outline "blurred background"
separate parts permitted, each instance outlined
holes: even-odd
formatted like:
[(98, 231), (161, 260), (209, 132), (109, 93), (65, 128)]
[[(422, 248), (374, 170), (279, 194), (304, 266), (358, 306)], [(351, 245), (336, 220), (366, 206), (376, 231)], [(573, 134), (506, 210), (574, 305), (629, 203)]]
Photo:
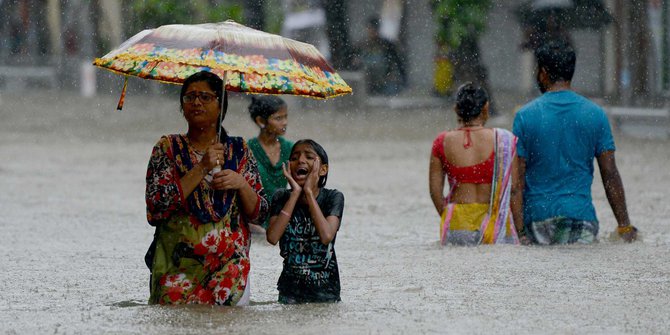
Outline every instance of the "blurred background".
[(361, 51), (368, 46), (370, 18), (378, 18), (378, 35), (393, 44), (404, 71), (399, 87), (385, 95), (429, 98), (449, 96), (458, 84), (466, 80), (481, 82), (488, 86), (494, 97), (508, 95), (527, 97), (536, 95), (532, 49), (547, 39), (559, 38), (571, 41), (578, 53), (578, 65), (573, 85), (581, 93), (622, 106), (664, 106), (670, 90), (670, 45), (668, 0), (480, 0), (379, 0), (359, 1), (337, 0), (92, 0), (0, 0), (0, 83), (2, 90), (21, 89), (27, 85), (80, 91), (85, 96), (108, 90), (108, 85), (119, 85), (116, 81), (100, 80), (106, 73), (94, 70), (90, 64), (94, 57), (100, 57), (139, 31), (165, 24), (215, 22), (231, 19), (252, 27), (315, 44), (356, 91), (356, 103), (374, 103), (380, 101), (366, 98), (377, 93), (366, 81), (376, 69), (367, 66)]

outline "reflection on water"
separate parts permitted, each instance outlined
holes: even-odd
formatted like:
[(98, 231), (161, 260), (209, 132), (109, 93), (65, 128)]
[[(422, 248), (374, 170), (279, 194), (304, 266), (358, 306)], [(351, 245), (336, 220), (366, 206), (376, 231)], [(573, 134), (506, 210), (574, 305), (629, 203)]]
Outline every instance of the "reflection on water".
[[(670, 181), (668, 141), (617, 138), (617, 161), (626, 188), (630, 217), (644, 235), (642, 243), (622, 244), (608, 240), (616, 225), (597, 175), (594, 181), (594, 200), (601, 223), (601, 242), (591, 246), (535, 247), (493, 246), (440, 248), (438, 241), (438, 221), (427, 192), (428, 158), (433, 137), (444, 127), (445, 114), (433, 110), (344, 112), (292, 111), (289, 138), (313, 137), (323, 144), (331, 158), (328, 186), (344, 192), (347, 203), (337, 245), (343, 302), (334, 304), (278, 305), (276, 285), (281, 269), (279, 250), (259, 237), (252, 239), (251, 305), (244, 307), (179, 306), (148, 306), (148, 272), (142, 260), (153, 233), (144, 216), (144, 175), (151, 148), (162, 133), (184, 130), (175, 103), (157, 100), (141, 101), (139, 95), (129, 95), (124, 112), (113, 111), (116, 97), (101, 97), (95, 100), (36, 95), (4, 96), (0, 111), (0, 243), (0, 333), (31, 333), (192, 334), (234, 332), (259, 334), (296, 333), (350, 334), (389, 333), (545, 333), (550, 329), (557, 333), (663, 333), (670, 327), (670, 234), (668, 192)], [(226, 122), (229, 133), (249, 137), (257, 131), (245, 112), (246, 102), (233, 100)]]

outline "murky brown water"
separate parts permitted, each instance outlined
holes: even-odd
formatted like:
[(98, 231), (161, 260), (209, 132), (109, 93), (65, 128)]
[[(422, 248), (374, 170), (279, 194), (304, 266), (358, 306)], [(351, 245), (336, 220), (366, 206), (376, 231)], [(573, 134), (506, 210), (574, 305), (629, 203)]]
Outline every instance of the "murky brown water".
[[(130, 92), (123, 112), (115, 112), (116, 97), (80, 98), (71, 94), (0, 94), (0, 284), (0, 333), (58, 333), (163, 334), (174, 333), (310, 333), (523, 333), (667, 333), (670, 328), (670, 172), (670, 142), (617, 138), (617, 159), (627, 192), (631, 220), (643, 231), (644, 241), (626, 245), (606, 240), (616, 225), (599, 180), (594, 185), (594, 199), (601, 223), (601, 243), (589, 246), (547, 247), (483, 246), (474, 248), (438, 247), (438, 221), (427, 192), (428, 155), (433, 137), (447, 124), (442, 111), (320, 111), (331, 107), (331, 103), (313, 103), (309, 111), (290, 110), (289, 139), (312, 137), (325, 146), (331, 161), (328, 187), (340, 189), (346, 196), (345, 214), (337, 245), (342, 287), (342, 303), (283, 306), (276, 303), (276, 281), (282, 267), (278, 249), (257, 238), (252, 243), (252, 306), (231, 308), (194, 306), (166, 307), (147, 305), (149, 275), (142, 258), (153, 234), (144, 217), (144, 175), (151, 148), (161, 134), (185, 130), (173, 96), (167, 102)], [(249, 137), (256, 133), (243, 103), (236, 101), (228, 111), (227, 128), (231, 134)]]

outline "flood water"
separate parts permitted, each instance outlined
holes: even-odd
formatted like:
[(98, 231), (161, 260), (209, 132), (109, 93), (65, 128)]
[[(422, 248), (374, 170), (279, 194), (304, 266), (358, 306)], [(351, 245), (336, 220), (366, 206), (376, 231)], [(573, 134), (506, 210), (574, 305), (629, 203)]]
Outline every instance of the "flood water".
[[(601, 222), (600, 243), (587, 246), (540, 247), (503, 246), (445, 247), (438, 246), (438, 220), (427, 191), (428, 158), (433, 137), (449, 124), (446, 110), (354, 110), (324, 111), (329, 104), (313, 102), (304, 109), (297, 108), (300, 100), (290, 100), (288, 139), (313, 138), (324, 146), (331, 159), (328, 187), (340, 189), (346, 197), (345, 211), (336, 246), (342, 285), (342, 303), (284, 306), (277, 303), (276, 282), (282, 268), (278, 247), (267, 244), (262, 237), (252, 239), (251, 305), (246, 307), (147, 306), (149, 273), (142, 260), (154, 232), (145, 220), (144, 179), (150, 150), (162, 134), (186, 131), (177, 107), (177, 96), (147, 97), (129, 91), (124, 112), (115, 112), (116, 96), (104, 96), (88, 100), (69, 93), (38, 92), (0, 94), (0, 283), (0, 332), (8, 334), (50, 333), (141, 334), (196, 334), (236, 332), (242, 334), (313, 333), (332, 334), (409, 333), (515, 333), (519, 334), (614, 333), (667, 333), (670, 326), (670, 140), (636, 140), (617, 135), (617, 160), (627, 193), (628, 207), (632, 222), (643, 232), (643, 240), (629, 245), (607, 239), (616, 226), (598, 175), (593, 187), (595, 205)], [(234, 97), (225, 123), (230, 134), (247, 137), (257, 134), (246, 110), (247, 102)]]

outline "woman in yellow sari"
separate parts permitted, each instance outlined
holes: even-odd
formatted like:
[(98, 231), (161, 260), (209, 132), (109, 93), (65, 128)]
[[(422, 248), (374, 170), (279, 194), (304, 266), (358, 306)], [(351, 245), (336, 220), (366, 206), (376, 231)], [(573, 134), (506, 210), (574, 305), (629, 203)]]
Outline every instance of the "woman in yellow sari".
[[(455, 111), (458, 117), (460, 127), (454, 130), (441, 132), (434, 140), (430, 162), (429, 175), (429, 187), (431, 198), (438, 213), (441, 217), (440, 238), (442, 244), (471, 245), (501, 243), (517, 243), (526, 241), (523, 228), (522, 209), (522, 181), (517, 177), (516, 137), (509, 131), (498, 128), (488, 128), (484, 126), (488, 118), (489, 101), (487, 91), (468, 82), (459, 88), (457, 93)], [(449, 194), (444, 196), (445, 180), (449, 181)]]

